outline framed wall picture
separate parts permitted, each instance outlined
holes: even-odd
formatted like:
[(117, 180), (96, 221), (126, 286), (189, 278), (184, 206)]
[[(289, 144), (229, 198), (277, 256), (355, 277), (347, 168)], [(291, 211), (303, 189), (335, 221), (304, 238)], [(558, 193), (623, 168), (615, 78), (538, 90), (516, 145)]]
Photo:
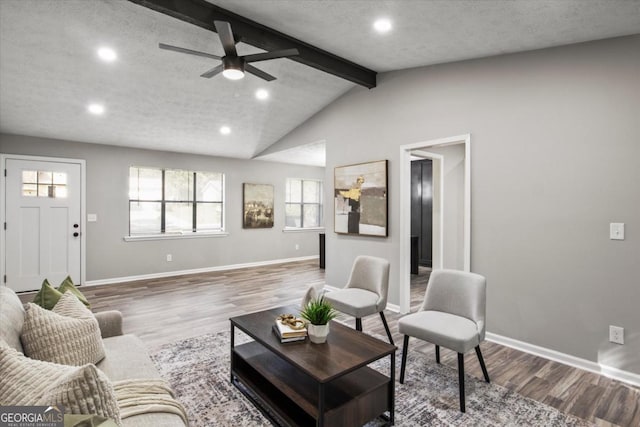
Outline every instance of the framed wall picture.
[(388, 237), (388, 219), (387, 174), (388, 160), (370, 162), (334, 168), (334, 231), (339, 234), (347, 234)]
[(274, 189), (273, 185), (265, 184), (257, 184), (243, 183), (243, 228), (272, 228), (274, 225)]

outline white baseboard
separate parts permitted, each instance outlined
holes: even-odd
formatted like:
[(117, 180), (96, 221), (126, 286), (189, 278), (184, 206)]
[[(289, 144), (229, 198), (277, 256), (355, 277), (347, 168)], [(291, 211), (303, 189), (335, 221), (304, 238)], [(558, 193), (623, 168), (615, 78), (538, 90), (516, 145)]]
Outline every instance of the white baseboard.
[(486, 332), (486, 340), (531, 354), (580, 369), (608, 377), (640, 388), (640, 375), (609, 366), (601, 365), (595, 362), (580, 358), (574, 356), (507, 337), (492, 333)]
[(238, 264), (202, 268), (186, 270), (173, 271), (130, 276), (112, 278), (87, 281), (83, 286), (94, 286), (142, 280), (168, 277), (181, 275), (202, 273), (255, 267), (306, 260), (319, 259), (318, 255), (307, 256), (294, 258), (272, 260)]
[(388, 303), (387, 304), (386, 309), (393, 312), (400, 313), (400, 309), (399, 305)]

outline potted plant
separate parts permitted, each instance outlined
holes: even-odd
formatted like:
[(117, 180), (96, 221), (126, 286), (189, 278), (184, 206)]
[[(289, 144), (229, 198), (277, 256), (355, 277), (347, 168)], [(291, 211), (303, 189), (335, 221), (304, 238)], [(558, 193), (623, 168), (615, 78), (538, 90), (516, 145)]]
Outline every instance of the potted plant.
[(330, 303), (324, 300), (323, 296), (310, 300), (306, 306), (301, 310), (300, 316), (308, 322), (307, 329), (310, 341), (314, 343), (325, 343), (329, 330), (329, 322), (337, 316), (337, 312), (333, 308)]

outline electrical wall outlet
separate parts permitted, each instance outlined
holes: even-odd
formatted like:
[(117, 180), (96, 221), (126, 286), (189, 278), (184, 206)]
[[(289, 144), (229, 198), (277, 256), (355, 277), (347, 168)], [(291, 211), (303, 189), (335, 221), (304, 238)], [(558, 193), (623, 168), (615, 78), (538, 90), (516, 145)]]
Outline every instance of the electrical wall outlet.
[(295, 250), (299, 250), (300, 249), (300, 245), (298, 244), (295, 245)]
[(624, 328), (617, 326), (610, 325), (609, 328), (609, 341), (615, 343), (623, 345), (624, 343)]
[(168, 262), (172, 262), (172, 254), (167, 254), (166, 257), (166, 261)]

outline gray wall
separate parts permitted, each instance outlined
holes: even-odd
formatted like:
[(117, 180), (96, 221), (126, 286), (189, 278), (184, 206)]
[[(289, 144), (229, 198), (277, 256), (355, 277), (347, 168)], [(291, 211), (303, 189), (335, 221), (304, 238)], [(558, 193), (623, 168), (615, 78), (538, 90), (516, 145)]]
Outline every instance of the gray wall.
[[(87, 213), (97, 214), (99, 221), (87, 224), (86, 234), (87, 248), (87, 281), (166, 272), (318, 255), (318, 232), (283, 233), (284, 215), (285, 182), (287, 178), (324, 179), (324, 168), (291, 165), (270, 162), (222, 158), (133, 149), (111, 146), (0, 134), (0, 153), (86, 159)], [(226, 204), (225, 208), (227, 237), (126, 242), (122, 238), (128, 234), (128, 170), (131, 165), (223, 172), (225, 176)], [(242, 229), (242, 186), (244, 182), (273, 184), (275, 192), (275, 223), (273, 229)], [(165, 254), (172, 254), (173, 262), (167, 262)]]
[[(488, 328), (491, 332), (640, 374), (640, 286), (637, 267), (640, 263), (640, 142), (640, 35), (563, 47), (382, 74), (377, 88), (370, 90), (355, 88), (278, 142), (283, 147), (325, 139), (327, 147), (326, 196), (329, 201), (334, 166), (389, 158), (389, 238), (343, 237), (332, 232), (331, 205), (326, 206), (327, 248), (327, 281), (336, 287), (345, 284), (354, 257), (359, 254), (382, 255), (391, 261), (390, 301), (398, 304), (399, 238), (399, 145), (470, 133), (472, 155), (472, 270), (488, 277)], [(608, 236), (609, 222), (626, 222), (626, 241), (611, 241)], [(625, 346), (608, 343), (608, 325), (625, 326)]]

